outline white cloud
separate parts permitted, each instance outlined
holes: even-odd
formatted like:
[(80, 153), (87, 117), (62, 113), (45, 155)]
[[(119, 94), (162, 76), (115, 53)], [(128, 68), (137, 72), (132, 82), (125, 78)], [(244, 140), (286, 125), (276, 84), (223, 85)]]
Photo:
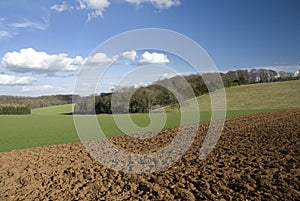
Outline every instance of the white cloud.
[(162, 79), (166, 79), (167, 78), (168, 79), (176, 76), (180, 74), (174, 73), (165, 73), (159, 78)]
[(133, 61), (135, 61), (135, 60), (137, 56), (137, 52), (134, 50), (130, 51), (127, 51), (122, 54), (122, 56)]
[(12, 37), (14, 34), (11, 32), (4, 30), (0, 30), (0, 39), (4, 39)]
[(61, 12), (71, 10), (74, 8), (73, 6), (69, 5), (64, 1), (62, 4), (58, 4), (54, 5), (49, 9), (54, 10), (57, 12)]
[(279, 72), (279, 71), (290, 72), (294, 73), (298, 70), (300, 70), (300, 65), (286, 65), (284, 66), (265, 66), (255, 67), (251, 67), (251, 69), (269, 69)]
[[(94, 69), (107, 64), (116, 62), (120, 57), (116, 55), (111, 57), (104, 53), (100, 52), (88, 57), (84, 58), (80, 56), (70, 57), (66, 53), (54, 54), (49, 54), (45, 52), (39, 52), (32, 48), (28, 48), (26, 49), (22, 49), (19, 51), (8, 52), (3, 56), (0, 66), (12, 72), (20, 73), (24, 73), (43, 74), (50, 76), (62, 76), (64, 77), (71, 73), (73, 74), (77, 72), (81, 69)], [(132, 64), (142, 65), (145, 64), (165, 64), (171, 62), (165, 54), (156, 52), (150, 53), (147, 51), (139, 56), (135, 50), (131, 51), (128, 51), (121, 54), (124, 57), (129, 59), (134, 62)]]
[(145, 3), (150, 3), (154, 6), (159, 9), (167, 9), (174, 6), (178, 6), (182, 4), (181, 3), (180, 0), (127, 0), (125, 1), (131, 4), (133, 4), (139, 7), (140, 6)]
[(47, 29), (49, 25), (47, 21), (47, 20), (42, 23), (35, 22), (25, 19), (23, 19), (22, 22), (13, 23), (9, 25), (11, 27), (16, 29), (21, 28), (25, 28), (41, 30), (45, 30)]
[(138, 82), (140, 83), (134, 83), (133, 87), (135, 88), (144, 87), (148, 85), (143, 82)]
[(118, 57), (117, 56), (111, 57), (107, 56), (105, 53), (101, 53), (99, 52), (92, 56), (87, 57), (84, 62), (83, 65), (87, 66), (95, 64), (104, 63), (111, 63), (117, 60)]
[(93, 68), (98, 67), (99, 64), (107, 63), (111, 63), (117, 60), (119, 56), (110, 57), (103, 53), (96, 53), (95, 55), (84, 58), (77, 56), (73, 58), (67, 56), (69, 55), (63, 53), (59, 54), (54, 54), (50, 55), (45, 52), (39, 52), (30, 47), (26, 49), (22, 49), (18, 52), (19, 51), (8, 52), (4, 55), (1, 62), (1, 66), (13, 72), (24, 73), (28, 72), (38, 74), (45, 74), (53, 76), (59, 76), (55, 73), (74, 72), (78, 71), (80, 67), (87, 68)]
[(12, 22), (5, 18), (0, 18), (0, 40), (3, 39), (7, 39), (19, 34), (20, 29), (21, 30), (28, 29), (32, 31), (35, 30), (46, 30), (49, 26), (49, 16), (44, 16), (46, 17), (41, 17), (37, 20), (33, 21), (28, 19), (21, 19), (17, 21)]
[[(109, 7), (111, 3), (110, 2), (109, 0), (77, 0), (77, 7), (76, 5), (77, 10), (89, 10), (88, 15), (88, 20), (89, 22), (93, 19), (97, 17), (103, 17), (103, 13), (105, 9)], [(176, 6), (180, 6), (181, 4), (180, 0), (124, 0), (128, 3), (134, 5), (138, 7), (141, 6), (146, 3), (151, 4), (158, 9), (167, 9)], [(69, 5), (64, 1), (63, 0), (62, 4), (56, 4), (50, 7), (50, 9), (55, 11), (57, 12), (61, 12), (74, 9), (74, 6)]]
[(91, 21), (93, 18), (101, 16), (102, 18), (103, 16), (103, 12), (105, 8), (109, 7), (110, 3), (108, 0), (77, 0), (78, 4), (79, 2), (79, 7), (76, 7), (80, 10), (86, 9), (88, 10), (92, 10), (92, 12), (89, 12), (88, 15), (88, 21)]
[(84, 61), (81, 66), (82, 68), (82, 69), (86, 70), (91, 69), (95, 69), (99, 67), (103, 64), (108, 65), (106, 64), (112, 63), (118, 59), (118, 56), (109, 57), (104, 53), (98, 53), (94, 54), (96, 55), (90, 56), (84, 59)]
[(21, 90), (23, 92), (29, 93), (30, 92), (38, 92), (43, 93), (48, 92), (53, 93), (58, 92), (62, 92), (66, 90), (64, 88), (51, 85), (42, 85), (40, 86), (23, 86)]
[(44, 73), (49, 74), (59, 72), (77, 71), (79, 67), (84, 61), (83, 57), (77, 56), (74, 58), (69, 58), (67, 54), (62, 53), (57, 55), (50, 55), (44, 52), (38, 52), (31, 48), (21, 49), (20, 52), (7, 52), (3, 57), (1, 62), (2, 66), (13, 72), (28, 72), (44, 74)]
[(145, 64), (165, 64), (170, 62), (170, 60), (166, 57), (168, 56), (162, 53), (158, 53), (154, 52), (155, 53), (150, 53), (147, 51), (141, 55), (139, 60), (138, 63)]
[(7, 39), (15, 35), (15, 33), (11, 30), (9, 30), (5, 23), (6, 19), (4, 18), (0, 18), (0, 40), (3, 39)]
[(10, 75), (2, 74), (0, 74), (0, 85), (10, 86), (19, 85), (26, 85), (31, 84), (31, 83), (36, 81), (38, 79), (31, 77), (18, 77)]

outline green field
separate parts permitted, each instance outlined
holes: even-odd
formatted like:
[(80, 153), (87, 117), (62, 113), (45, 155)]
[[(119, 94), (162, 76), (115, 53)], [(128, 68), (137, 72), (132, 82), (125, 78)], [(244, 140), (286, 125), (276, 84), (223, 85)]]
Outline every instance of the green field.
[[(72, 115), (64, 115), (72, 111), (72, 105), (64, 105), (45, 108), (41, 108), (33, 110), (31, 115), (7, 116), (0, 116), (0, 152), (27, 148), (32, 147), (78, 142), (79, 138), (76, 132)], [(288, 81), (290, 82), (271, 83), (232, 87), (226, 89), (226, 93), (228, 104), (227, 117), (231, 117), (268, 111), (276, 109), (299, 108), (300, 92), (300, 81)], [(123, 134), (114, 123), (112, 115), (98, 115), (97, 118), (100, 125), (107, 137), (121, 135)], [(211, 117), (209, 101), (209, 96), (205, 95), (198, 98), (201, 107), (200, 118), (201, 122), (209, 121)], [(171, 112), (167, 112), (167, 121), (165, 125), (166, 128), (175, 127), (179, 125), (180, 119), (180, 113), (171, 110), (173, 108), (165, 108)], [(132, 114), (131, 118), (137, 125), (143, 127), (148, 125), (150, 121), (148, 114)], [(83, 116), (79, 118), (87, 118)]]
[[(279, 110), (277, 109), (300, 108), (300, 80), (295, 80), (293, 81), (266, 83), (255, 84), (247, 85), (243, 85), (231, 87), (225, 89), (226, 93), (227, 103), (227, 110), (257, 110), (272, 109)], [(211, 106), (210, 101), (210, 96), (211, 95), (207, 94), (196, 98), (200, 106), (200, 110), (205, 111), (209, 111)], [(172, 112), (173, 111), (177, 111), (177, 109), (173, 107), (166, 107), (166, 111)], [(186, 105), (188, 108), (189, 102), (187, 101)], [(214, 94), (218, 95), (218, 91)]]
[(46, 115), (50, 116), (55, 115), (65, 115), (70, 114), (73, 110), (73, 106), (72, 104), (68, 104), (66, 105), (53, 106), (51, 107), (39, 108), (32, 110), (32, 114), (37, 115)]

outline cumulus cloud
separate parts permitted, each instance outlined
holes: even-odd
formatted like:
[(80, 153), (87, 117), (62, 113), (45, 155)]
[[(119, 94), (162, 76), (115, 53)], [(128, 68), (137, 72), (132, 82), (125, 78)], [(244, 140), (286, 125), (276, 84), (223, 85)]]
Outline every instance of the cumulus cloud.
[(38, 52), (31, 48), (22, 49), (18, 52), (16, 51), (12, 52), (8, 52), (3, 56), (1, 64), (5, 68), (11, 71), (16, 72), (29, 72), (41, 74), (47, 73), (49, 74), (57, 72), (63, 72), (74, 71), (78, 70), (79, 66), (84, 62), (83, 58), (79, 56), (72, 58), (68, 57), (68, 55), (63, 53), (55, 55), (56, 54), (50, 55), (45, 52)]
[(180, 6), (181, 4), (180, 0), (127, 0), (125, 1), (131, 4), (135, 4), (134, 5), (139, 7), (140, 6), (145, 3), (150, 3), (154, 6), (159, 9), (167, 9), (174, 6)]
[(105, 53), (101, 53), (99, 52), (92, 56), (87, 57), (84, 62), (83, 65), (87, 66), (95, 64), (104, 63), (111, 63), (117, 60), (118, 58), (117, 56), (111, 57), (107, 56)]
[(73, 6), (69, 5), (64, 1), (62, 4), (58, 4), (54, 5), (49, 9), (54, 10), (57, 12), (61, 12), (71, 10), (74, 8)]
[(127, 51), (122, 54), (122, 56), (133, 61), (135, 61), (135, 60), (137, 56), (137, 52), (134, 50), (130, 51)]
[[(39, 52), (32, 48), (28, 48), (26, 49), (22, 49), (19, 51), (8, 52), (4, 55), (0, 64), (4, 68), (12, 72), (19, 73), (45, 74), (49, 76), (55, 76), (64, 75), (72, 73), (73, 74), (79, 71), (80, 68), (87, 69), (93, 69), (98, 67), (103, 64), (107, 64), (115, 62), (121, 57), (117, 55), (111, 57), (104, 53), (100, 52), (88, 57), (84, 58), (80, 56), (70, 57), (66, 53), (54, 54), (49, 54), (45, 52)], [(145, 64), (165, 64), (171, 62), (165, 54), (156, 52), (150, 53), (147, 51), (140, 55), (139, 56), (135, 50), (131, 51), (128, 51), (121, 54), (124, 58), (130, 59), (133, 63), (132, 64), (142, 65)]]
[(96, 53), (95, 55), (84, 58), (80, 56), (77, 56), (73, 58), (69, 57), (68, 55), (63, 53), (59, 54), (48, 54), (45, 52), (39, 52), (30, 47), (26, 49), (22, 49), (18, 52), (19, 51), (8, 52), (4, 55), (1, 62), (1, 66), (13, 72), (22, 73), (26, 73), (28, 72), (36, 74), (45, 74), (53, 76), (57, 76), (56, 73), (60, 73), (69, 72), (69, 73), (78, 71), (80, 67), (87, 68), (95, 68), (100, 64), (107, 63), (111, 63), (117, 60), (119, 56), (110, 57), (103, 53)]
[(31, 84), (36, 81), (37, 81), (37, 79), (32, 77), (20, 77), (4, 74), (0, 74), (0, 85), (5, 86), (23, 85), (27, 85)]
[(170, 60), (166, 57), (168, 56), (162, 53), (158, 53), (154, 52), (155, 53), (150, 53), (147, 51), (145, 52), (141, 55), (139, 61), (138, 59), (138, 63), (143, 64), (165, 64), (170, 62)]
[(103, 16), (103, 12), (105, 8), (109, 7), (110, 3), (108, 0), (77, 0), (78, 4), (79, 2), (79, 7), (78, 5), (77, 9), (81, 10), (85, 9), (90, 10), (92, 11), (88, 13), (88, 21), (91, 21), (93, 18), (101, 16), (102, 18)]

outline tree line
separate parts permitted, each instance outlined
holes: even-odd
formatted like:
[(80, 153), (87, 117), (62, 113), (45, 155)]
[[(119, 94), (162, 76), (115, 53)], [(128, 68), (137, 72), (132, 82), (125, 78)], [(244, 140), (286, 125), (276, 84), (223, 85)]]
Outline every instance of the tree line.
[[(80, 114), (98, 114), (125, 113), (129, 111), (131, 113), (146, 113), (153, 109), (154, 109), (168, 105), (179, 107), (177, 98), (174, 94), (174, 92), (183, 95), (182, 99), (187, 99), (191, 98), (191, 94), (187, 94), (187, 92), (191, 87), (196, 97), (218, 89), (222, 87), (228, 87), (238, 85), (250, 84), (268, 82), (284, 81), (287, 80), (300, 79), (300, 77), (293, 77), (291, 73), (282, 72), (278, 73), (272, 70), (262, 69), (252, 69), (250, 70), (241, 70), (229, 71), (226, 73), (216, 73), (194, 74), (183, 76), (184, 79), (180, 76), (159, 80), (150, 85), (137, 88), (131, 87), (117, 87), (113, 93), (103, 93), (99, 95), (85, 97), (81, 97), (77, 95), (57, 95), (33, 97), (0, 96), (0, 105), (23, 105), (31, 109), (72, 103), (74, 99), (76, 103), (74, 112)], [(216, 82), (204, 83), (205, 78), (214, 77), (214, 74), (221, 76), (223, 84)], [(125, 99), (131, 99), (126, 103)], [(183, 83), (185, 79), (188, 84)], [(278, 74), (285, 75), (283, 76), (278, 76)]]
[(31, 111), (29, 107), (22, 105), (0, 105), (0, 115), (20, 115), (31, 114)]
[[(183, 95), (186, 101), (194, 96), (198, 96), (214, 91), (223, 87), (227, 87), (239, 85), (290, 80), (295, 79), (299, 79), (299, 77), (287, 77), (283, 78), (276, 76), (278, 75), (276, 71), (265, 69), (252, 69), (250, 70), (243, 70), (229, 71), (226, 73), (218, 73), (193, 74), (184, 76), (185, 81), (189, 84), (185, 84), (181, 76), (177, 76), (170, 78), (157, 81), (150, 85), (137, 88), (131, 87), (119, 87), (113, 91), (115, 93), (103, 93), (99, 95), (79, 98), (75, 106), (74, 111), (77, 114), (96, 114), (127, 113), (146, 113), (153, 109), (169, 105), (179, 107), (178, 102), (178, 97), (175, 97), (174, 92), (168, 89), (176, 89), (176, 94), (185, 94), (191, 87), (194, 94)], [(213, 81), (207, 84), (204, 80), (212, 80), (204, 78), (211, 78), (215, 77), (215, 74), (218, 74), (221, 78), (223, 83)]]
[(74, 109), (74, 113), (79, 114), (100, 114), (123, 113), (143, 113), (150, 112), (148, 111), (157, 107), (163, 106), (171, 104), (177, 104), (177, 101), (173, 93), (166, 89), (158, 85), (152, 85), (147, 87), (141, 87), (137, 89), (133, 87), (122, 87), (123, 90), (119, 89), (113, 93), (102, 94), (99, 96), (93, 96), (83, 97), (79, 99), (75, 105)]
[(72, 103), (72, 98), (75, 98), (80, 96), (68, 95), (52, 95), (50, 96), (31, 97), (13, 96), (0, 96), (0, 106), (1, 104), (4, 105), (8, 104), (11, 105), (23, 105), (28, 107), (32, 109), (36, 108), (47, 107), (57, 105), (68, 104)]

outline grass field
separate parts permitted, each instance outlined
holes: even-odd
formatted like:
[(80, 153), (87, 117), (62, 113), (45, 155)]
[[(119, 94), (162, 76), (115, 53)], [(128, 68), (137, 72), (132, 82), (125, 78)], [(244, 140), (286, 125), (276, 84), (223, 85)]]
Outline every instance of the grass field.
[[(21, 149), (32, 147), (78, 142), (79, 138), (75, 129), (72, 115), (63, 115), (72, 111), (72, 105), (64, 105), (45, 108), (41, 108), (33, 110), (31, 115), (9, 116), (0, 116), (0, 152)], [(231, 117), (268, 111), (276, 109), (299, 108), (300, 92), (300, 81), (292, 81), (288, 82), (273, 83), (231, 87), (226, 90), (228, 104), (227, 117)], [(123, 134), (114, 123), (112, 115), (97, 115), (98, 121), (106, 136), (117, 136)], [(201, 122), (209, 121), (211, 117), (209, 101), (209, 96), (205, 95), (198, 98), (201, 107), (200, 118)], [(166, 128), (175, 127), (179, 125), (180, 119), (180, 113), (176, 112), (170, 108), (165, 108), (168, 110), (167, 117)], [(150, 122), (148, 114), (132, 114), (131, 118), (139, 127), (147, 126)]]
[(65, 115), (72, 112), (73, 110), (73, 106), (72, 104), (69, 104), (65, 105), (53, 106), (51, 107), (39, 108), (32, 110), (32, 114), (37, 115)]
[[(300, 80), (296, 80), (294, 81), (279, 82), (269, 83), (264, 83), (248, 85), (243, 85), (231, 87), (225, 89), (226, 93), (227, 103), (227, 110), (249, 110), (272, 109), (278, 109), (299, 108), (300, 102)], [(200, 106), (200, 110), (204, 111), (208, 111), (211, 107), (210, 100), (210, 96), (211, 95), (207, 94), (196, 98)], [(173, 111), (177, 111), (177, 109), (173, 107), (166, 107), (166, 111), (172, 112)], [(186, 105), (190, 104), (187, 101)]]

